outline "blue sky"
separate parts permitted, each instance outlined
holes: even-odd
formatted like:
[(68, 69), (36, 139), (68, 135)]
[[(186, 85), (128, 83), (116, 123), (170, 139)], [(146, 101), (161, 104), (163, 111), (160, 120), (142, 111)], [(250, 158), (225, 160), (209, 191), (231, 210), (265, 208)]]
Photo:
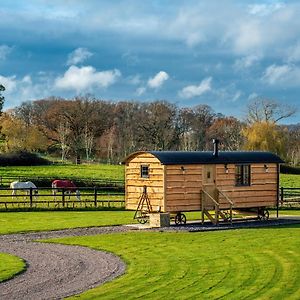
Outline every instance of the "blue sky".
[[(6, 98), (5, 108), (11, 108), (27, 100), (33, 100), (51, 96), (71, 97), (90, 93), (101, 99), (114, 100), (135, 100), (140, 101), (167, 100), (180, 106), (193, 106), (199, 104), (208, 104), (217, 112), (243, 118), (249, 101), (256, 97), (268, 98), (290, 105), (299, 106), (300, 84), (300, 1), (261, 1), (205, 0), (201, 1), (157, 0), (150, 1), (134, 0), (91, 0), (87, 1), (71, 0), (2, 0), (0, 7), (0, 81), (7, 89), (4, 94)], [(288, 123), (300, 122), (299, 110), (297, 114), (284, 122)]]

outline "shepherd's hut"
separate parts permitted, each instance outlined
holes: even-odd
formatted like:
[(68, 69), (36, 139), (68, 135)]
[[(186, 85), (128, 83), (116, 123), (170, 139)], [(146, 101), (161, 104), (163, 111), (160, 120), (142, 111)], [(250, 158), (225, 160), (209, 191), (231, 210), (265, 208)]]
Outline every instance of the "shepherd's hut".
[[(185, 223), (186, 217), (181, 213), (191, 211), (202, 211), (202, 223), (205, 215), (216, 224), (220, 218), (227, 219), (232, 219), (232, 210), (243, 210), (256, 209), (259, 218), (268, 218), (267, 207), (274, 207), (278, 202), (279, 194), (279, 164), (283, 162), (279, 157), (269, 152), (250, 152), (242, 151), (236, 152), (218, 151), (218, 140), (214, 140), (214, 152), (158, 151), (141, 151), (133, 153), (125, 159), (125, 203), (126, 209), (136, 210), (137, 218), (144, 222), (148, 212), (167, 212), (175, 215), (175, 223)], [(210, 213), (213, 209), (215, 214)]]

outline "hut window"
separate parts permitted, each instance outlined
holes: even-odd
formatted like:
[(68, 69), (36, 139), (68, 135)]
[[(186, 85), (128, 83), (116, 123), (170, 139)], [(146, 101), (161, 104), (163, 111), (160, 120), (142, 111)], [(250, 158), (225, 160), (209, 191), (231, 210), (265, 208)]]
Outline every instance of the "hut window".
[(149, 166), (147, 165), (141, 165), (141, 177), (144, 178), (149, 178)]
[(236, 186), (250, 186), (250, 165), (236, 165), (235, 180), (236, 178)]

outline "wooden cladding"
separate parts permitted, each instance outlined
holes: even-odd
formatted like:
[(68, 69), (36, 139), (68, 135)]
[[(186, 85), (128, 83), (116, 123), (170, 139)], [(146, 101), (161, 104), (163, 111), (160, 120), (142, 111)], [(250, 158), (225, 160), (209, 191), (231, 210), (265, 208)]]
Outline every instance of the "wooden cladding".
[(125, 189), (126, 201), (125, 205), (126, 209), (136, 209), (140, 198), (143, 192), (144, 185), (147, 187), (147, 192), (152, 206), (155, 211), (164, 210), (164, 166), (162, 166), (158, 159), (152, 155), (147, 153), (143, 153), (142, 155), (134, 157), (128, 164), (126, 167), (125, 180)]
[[(155, 211), (159, 209), (163, 212), (172, 212), (195, 211), (201, 210), (201, 191), (216, 188), (223, 192), (234, 203), (233, 208), (244, 208), (268, 206), (272, 206), (276, 205), (277, 197), (277, 167), (276, 163), (261, 163), (251, 164), (249, 169), (249, 185), (236, 186), (236, 164), (228, 164), (204, 165), (198, 164), (176, 165), (162, 165), (158, 159), (153, 155), (149, 153), (143, 153), (132, 158), (126, 165), (126, 176), (125, 180), (126, 188), (126, 209), (136, 209), (140, 197), (143, 191), (143, 187), (147, 185), (147, 192), (151, 203)], [(228, 206), (228, 203), (221, 194), (219, 196), (220, 208)], [(141, 177), (141, 166), (147, 166), (148, 177)]]

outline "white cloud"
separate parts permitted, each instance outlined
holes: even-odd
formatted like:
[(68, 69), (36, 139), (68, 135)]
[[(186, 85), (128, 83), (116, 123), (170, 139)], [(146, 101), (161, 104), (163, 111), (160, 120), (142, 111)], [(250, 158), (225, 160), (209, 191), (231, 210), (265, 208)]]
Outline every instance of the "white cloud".
[(274, 64), (273, 64), (266, 69), (263, 75), (263, 81), (266, 81), (268, 84), (273, 85), (278, 83), (282, 81), (291, 71), (291, 67), (288, 65), (284, 65), (278, 66)]
[(254, 99), (258, 97), (258, 94), (254, 92), (252, 93), (248, 96), (248, 100), (250, 100)]
[(127, 80), (129, 84), (133, 85), (137, 85), (141, 83), (141, 79), (139, 74), (133, 76), (129, 76), (127, 79)]
[[(282, 57), (286, 52), (287, 45), (289, 45), (297, 40), (300, 33), (300, 19), (298, 18), (300, 7), (298, 4), (292, 3), (291, 4), (281, 5), (268, 5), (265, 7), (260, 5), (251, 7), (250, 13), (248, 8), (246, 12), (241, 9), (234, 12), (232, 16), (232, 22), (229, 22), (228, 25), (224, 25), (224, 29), (219, 32), (220, 36), (224, 36), (223, 40), (223, 44), (228, 50), (232, 49), (235, 54), (248, 56), (254, 53), (259, 53), (265, 57)], [(260, 14), (269, 14), (263, 17)]]
[(0, 60), (5, 60), (7, 56), (12, 51), (13, 47), (10, 47), (6, 45), (0, 45)]
[(297, 44), (292, 47), (291, 46), (288, 50), (288, 56), (287, 61), (290, 62), (299, 62), (300, 60), (300, 42), (297, 43)]
[(241, 91), (237, 91), (233, 96), (232, 101), (233, 102), (237, 101), (242, 95), (242, 92)]
[(254, 21), (250, 21), (243, 23), (241, 23), (234, 35), (233, 40), (234, 49), (239, 53), (243, 53), (247, 54), (261, 48), (262, 44), (265, 42), (262, 29), (259, 22), (252, 20)]
[(121, 72), (118, 69), (97, 72), (96, 69), (91, 66), (78, 67), (76, 66), (70, 66), (68, 70), (64, 74), (62, 77), (58, 77), (55, 81), (55, 87), (59, 89), (74, 90), (78, 92), (81, 92), (89, 90), (94, 87), (105, 88), (115, 83), (117, 79), (121, 76)]
[(179, 92), (179, 96), (183, 98), (192, 98), (198, 96), (200, 96), (205, 93), (211, 90), (211, 87), (212, 77), (208, 77), (208, 78), (203, 79), (199, 85), (190, 85), (185, 87)]
[(76, 49), (68, 55), (68, 58), (67, 65), (75, 65), (83, 62), (93, 55), (93, 53), (92, 53), (85, 48), (78, 48)]
[(47, 81), (43, 80), (34, 84), (31, 76), (27, 74), (23, 78), (19, 78), (15, 75), (9, 77), (5, 77), (0, 75), (0, 83), (4, 85), (6, 89), (4, 93), (5, 101), (4, 105), (5, 109), (11, 108), (21, 104), (22, 102), (30, 100), (34, 100), (38, 98), (46, 97), (50, 95), (51, 89), (49, 86)]
[(260, 56), (256, 55), (249, 55), (244, 57), (243, 57), (236, 60), (234, 64), (234, 68), (237, 70), (241, 70), (250, 68), (251, 67), (257, 63), (260, 59)]
[(285, 7), (285, 4), (281, 2), (276, 2), (278, 3), (264, 4), (257, 4), (249, 5), (248, 8), (249, 13), (253, 15), (263, 16), (267, 16)]
[(5, 93), (11, 94), (12, 93), (15, 91), (17, 84), (17, 80), (15, 75), (13, 76), (8, 77), (2, 76), (0, 74), (0, 84), (2, 84), (5, 88)]
[(146, 89), (145, 87), (139, 87), (136, 91), (136, 95), (139, 96), (140, 96), (145, 93)]
[(266, 69), (261, 79), (264, 83), (265, 82), (270, 85), (275, 86), (282, 86), (286, 88), (291, 87), (298, 87), (300, 83), (300, 68), (297, 66), (292, 64), (288, 64), (280, 65), (273, 64), (267, 68)]
[(153, 77), (148, 80), (147, 84), (149, 88), (153, 88), (156, 89), (160, 87), (164, 84), (165, 81), (169, 79), (169, 75), (164, 71), (160, 71)]

